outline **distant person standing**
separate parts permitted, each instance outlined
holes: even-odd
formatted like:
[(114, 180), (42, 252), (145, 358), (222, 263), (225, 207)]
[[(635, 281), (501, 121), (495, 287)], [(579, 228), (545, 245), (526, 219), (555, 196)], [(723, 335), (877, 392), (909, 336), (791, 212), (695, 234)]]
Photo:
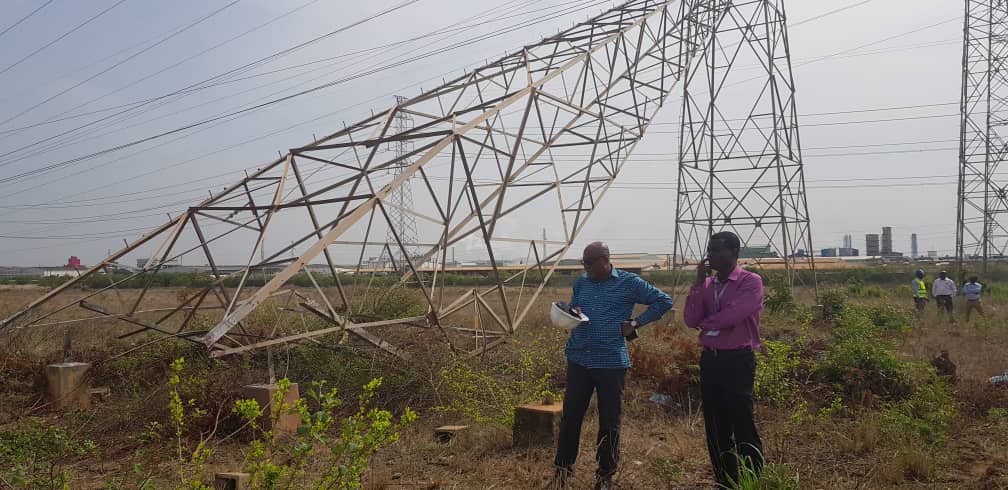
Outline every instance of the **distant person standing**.
[(762, 444), (753, 418), (754, 400), (755, 351), (760, 348), (759, 326), (764, 294), (761, 276), (738, 267), (740, 240), (734, 233), (722, 232), (711, 236), (708, 247), (708, 258), (698, 265), (696, 278), (687, 298), (684, 313), (684, 320), (687, 326), (698, 329), (703, 350), (700, 361), (700, 380), (707, 447), (717, 483), (724, 488), (730, 488), (739, 481), (740, 460), (758, 475), (763, 467)]
[(967, 301), (966, 312), (966, 321), (969, 322), (972, 311), (975, 310), (982, 316), (985, 314), (981, 304), (981, 297), (983, 286), (978, 280), (977, 276), (971, 276), (967, 282), (963, 284), (961, 291)]
[(955, 281), (947, 277), (946, 271), (939, 271), (939, 277), (932, 283), (932, 293), (936, 301), (939, 312), (943, 310), (947, 312), (951, 320), (952, 319), (953, 307), (953, 299), (956, 294), (957, 290)]
[(927, 287), (924, 280), (925, 276), (924, 270), (919, 269), (915, 271), (915, 277), (912, 282), (912, 290), (915, 307), (918, 312), (923, 312), (928, 301), (928, 296)]

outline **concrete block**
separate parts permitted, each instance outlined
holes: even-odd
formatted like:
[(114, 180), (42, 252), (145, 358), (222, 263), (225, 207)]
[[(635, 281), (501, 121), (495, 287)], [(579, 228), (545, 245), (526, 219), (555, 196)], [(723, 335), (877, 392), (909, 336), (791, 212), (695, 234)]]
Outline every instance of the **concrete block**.
[(468, 425), (448, 425), (435, 428), (434, 432), (436, 440), (441, 443), (448, 443), (459, 433), (470, 428)]
[(88, 390), (92, 398), (100, 401), (105, 402), (109, 401), (110, 397), (110, 387), (95, 387)]
[(513, 445), (519, 447), (548, 446), (556, 446), (559, 430), (559, 425), (563, 409), (562, 401), (550, 404), (534, 403), (516, 407), (513, 429)]
[[(259, 425), (265, 430), (273, 430), (275, 435), (285, 435), (294, 434), (301, 422), (300, 416), (296, 413), (287, 412), (280, 415), (275, 426), (273, 424), (273, 402), (274, 395), (279, 389), (276, 384), (256, 384), (244, 387), (244, 396), (257, 401), (262, 408), (263, 416), (259, 421)], [(293, 406), (299, 398), (299, 388), (297, 383), (292, 383), (285, 396), (283, 404)]]
[(91, 404), (89, 380), (86, 375), (90, 367), (90, 363), (70, 362), (50, 364), (46, 368), (46, 375), (49, 399), (57, 410), (73, 410), (90, 408)]
[(249, 486), (250, 475), (248, 473), (230, 472), (225, 473), (216, 473), (214, 479), (214, 490), (247, 490)]

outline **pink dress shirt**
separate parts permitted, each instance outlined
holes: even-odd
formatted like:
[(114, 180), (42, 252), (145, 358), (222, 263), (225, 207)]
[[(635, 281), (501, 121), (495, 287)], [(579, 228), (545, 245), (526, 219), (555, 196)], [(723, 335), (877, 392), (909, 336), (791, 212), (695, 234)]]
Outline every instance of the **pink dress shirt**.
[(737, 267), (723, 284), (714, 277), (707, 278), (703, 286), (692, 286), (686, 301), (684, 312), (684, 320), (687, 326), (700, 330), (700, 340), (703, 347), (719, 350), (741, 349), (748, 348), (756, 351), (761, 347), (759, 336), (759, 322), (763, 301), (763, 284), (760, 276)]

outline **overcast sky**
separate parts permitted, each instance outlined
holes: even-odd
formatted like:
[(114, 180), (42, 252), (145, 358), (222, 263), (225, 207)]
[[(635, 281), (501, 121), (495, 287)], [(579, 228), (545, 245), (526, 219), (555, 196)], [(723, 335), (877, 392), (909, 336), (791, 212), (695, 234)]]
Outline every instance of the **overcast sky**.
[[(560, 0), (421, 0), (356, 26), (349, 25), (399, 4), (402, 0), (355, 2), (339, 0), (220, 0), (161, 2), (146, 0), (5, 0), (0, 29), (0, 265), (59, 265), (75, 254), (89, 265), (205, 196), (242, 177), (243, 171), (274, 159), (278, 150), (299, 146), (392, 104), (394, 95), (414, 95), (493, 58), (592, 16), (613, 3)], [(919, 234), (920, 249), (951, 253), (954, 247), (962, 21), (961, 3), (945, 0), (787, 1), (791, 41), (815, 248), (839, 246), (845, 233), (854, 234), (856, 247), (864, 249), (864, 235), (892, 225), (896, 250), (909, 252), (910, 232)], [(593, 216), (579, 243), (602, 239), (615, 251), (670, 252), (674, 225), (678, 100), (672, 100), (601, 207)], [(532, 19), (520, 30), (461, 44), (452, 50), (341, 83), (323, 91), (94, 158), (77, 159), (102, 150), (423, 53)], [(135, 105), (176, 91), (343, 27), (348, 28), (309, 46), (263, 62), (210, 88)], [(352, 56), (357, 51), (411, 38), (462, 21), (480, 24), (448, 38), (401, 44), (378, 55)], [(822, 16), (849, 4), (855, 7)], [(42, 7), (19, 25), (12, 24)]]

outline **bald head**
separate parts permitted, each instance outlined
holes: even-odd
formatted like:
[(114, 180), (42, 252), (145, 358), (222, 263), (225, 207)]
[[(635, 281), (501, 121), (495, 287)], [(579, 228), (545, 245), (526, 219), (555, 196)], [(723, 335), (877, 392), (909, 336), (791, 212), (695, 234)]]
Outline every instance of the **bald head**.
[(605, 281), (611, 275), (610, 252), (608, 246), (601, 242), (594, 242), (585, 247), (582, 258), (582, 263), (589, 278), (594, 281)]
[(610, 252), (609, 248), (605, 243), (597, 241), (589, 244), (584, 248), (583, 256), (588, 256), (590, 253), (594, 256), (603, 256), (607, 258), (610, 256)]

